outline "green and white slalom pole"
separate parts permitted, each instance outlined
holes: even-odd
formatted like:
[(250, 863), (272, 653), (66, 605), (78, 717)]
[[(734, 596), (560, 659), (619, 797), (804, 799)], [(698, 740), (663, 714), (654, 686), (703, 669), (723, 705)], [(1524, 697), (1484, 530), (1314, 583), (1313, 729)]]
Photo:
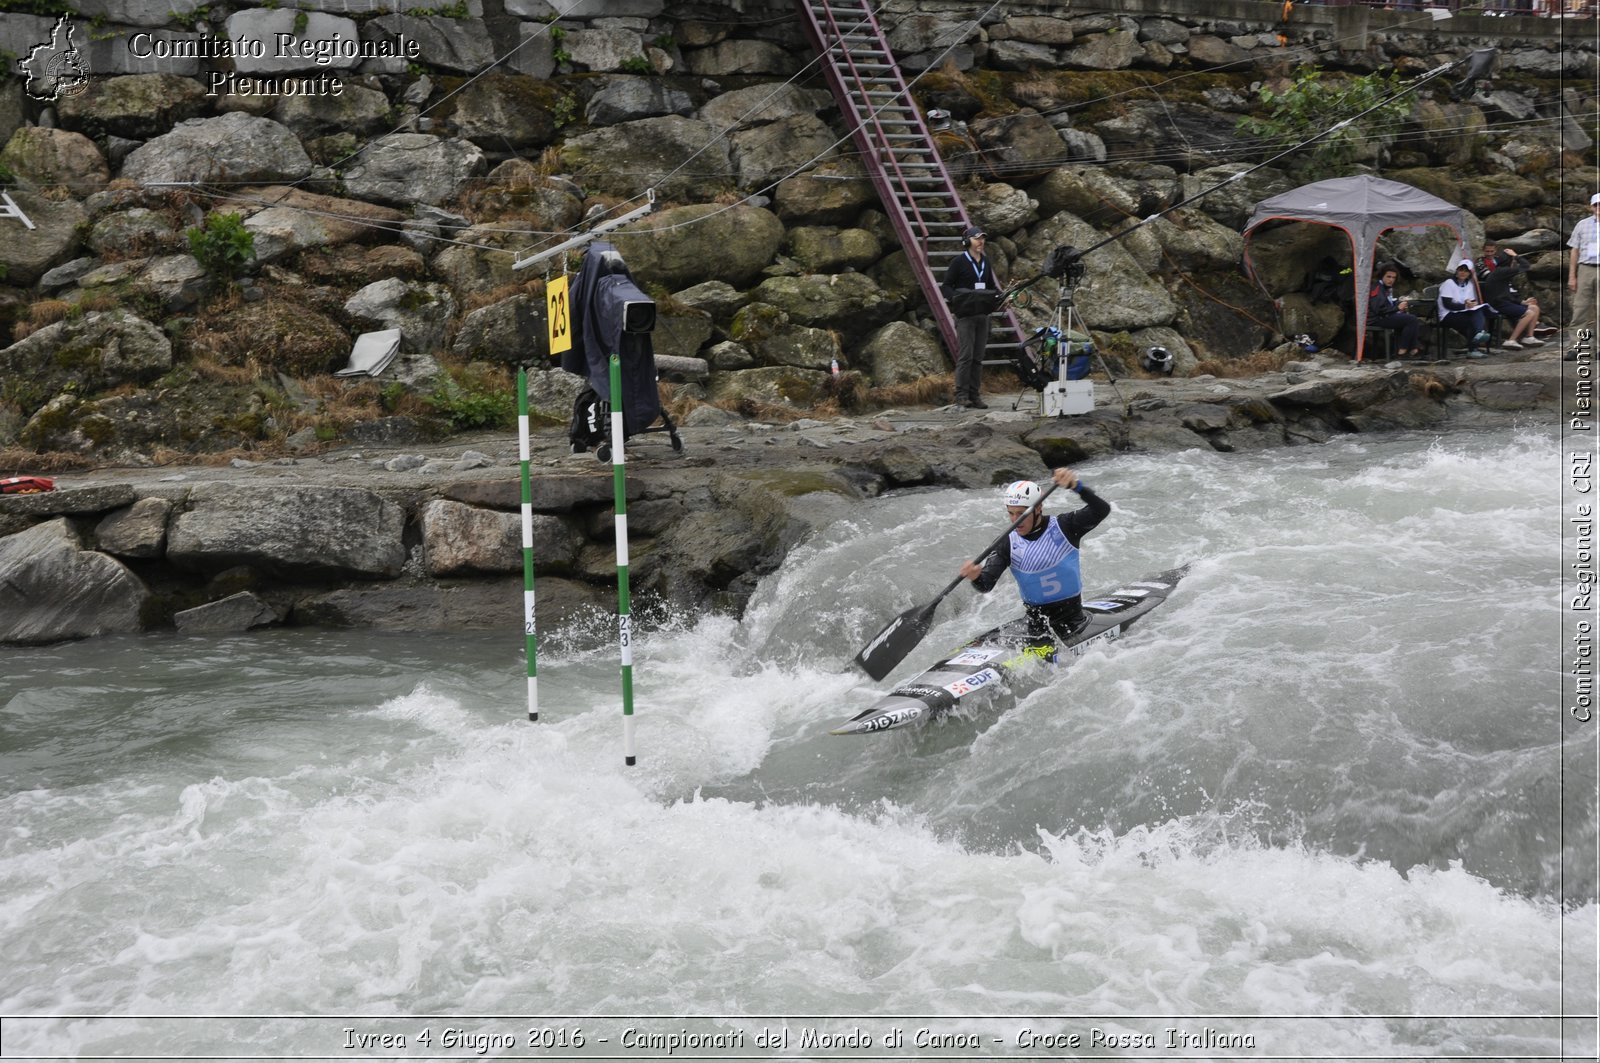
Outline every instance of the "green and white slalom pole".
[(524, 588), (525, 651), (527, 666), (528, 721), (538, 721), (535, 608), (535, 582), (532, 537), (532, 494), (531, 490), (528, 385), (526, 367), (519, 367), (517, 381), (520, 474), (521, 478), (521, 511)]
[(611, 405), (610, 440), (614, 479), (614, 500), (617, 568), (618, 576), (618, 613), (623, 709), (623, 740), (625, 765), (635, 765), (632, 675), (631, 618), (625, 488), (624, 425), (621, 398), (622, 394), (620, 357), (614, 352), (610, 357), (609, 372)]

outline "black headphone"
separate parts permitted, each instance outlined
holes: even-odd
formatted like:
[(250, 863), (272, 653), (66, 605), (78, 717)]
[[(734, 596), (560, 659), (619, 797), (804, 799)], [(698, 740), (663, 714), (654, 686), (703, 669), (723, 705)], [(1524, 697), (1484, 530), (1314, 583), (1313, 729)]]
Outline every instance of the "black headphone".
[(986, 235), (982, 230), (975, 226), (971, 226), (963, 233), (962, 240), (962, 246), (963, 250), (970, 250), (973, 240), (979, 237)]

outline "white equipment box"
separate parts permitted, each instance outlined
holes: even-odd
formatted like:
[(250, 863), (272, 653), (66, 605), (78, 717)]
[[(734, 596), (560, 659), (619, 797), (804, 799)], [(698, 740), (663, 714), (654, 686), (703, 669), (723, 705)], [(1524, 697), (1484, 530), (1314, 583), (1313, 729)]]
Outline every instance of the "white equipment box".
[(1094, 410), (1093, 383), (1090, 379), (1068, 381), (1054, 381), (1044, 387), (1042, 399), (1044, 416), (1063, 416), (1087, 414)]

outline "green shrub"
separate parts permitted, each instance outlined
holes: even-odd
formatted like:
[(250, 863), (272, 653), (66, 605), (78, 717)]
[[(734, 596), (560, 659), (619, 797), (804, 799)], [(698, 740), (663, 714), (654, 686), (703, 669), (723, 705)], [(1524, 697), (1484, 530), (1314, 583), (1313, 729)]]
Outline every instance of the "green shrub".
[(1279, 93), (1263, 85), (1257, 96), (1269, 113), (1266, 118), (1248, 117), (1239, 120), (1238, 131), (1273, 142), (1267, 146), (1287, 148), (1369, 110), (1362, 118), (1318, 140), (1283, 160), (1283, 168), (1296, 175), (1323, 178), (1347, 175), (1353, 162), (1361, 156), (1366, 142), (1395, 135), (1410, 109), (1409, 101), (1396, 97), (1402, 88), (1396, 75), (1380, 76), (1376, 74), (1341, 79), (1325, 78), (1320, 70), (1305, 67), (1296, 73), (1292, 86)]
[(239, 215), (214, 213), (207, 217), (204, 227), (189, 228), (186, 233), (192, 254), (211, 275), (232, 281), (254, 257), (254, 234), (245, 228)]
[(431, 408), (448, 422), (453, 431), (510, 428), (515, 422), (517, 405), (514, 390), (505, 379), (496, 379), (495, 373), (478, 370), (475, 366), (451, 371), (425, 400)]

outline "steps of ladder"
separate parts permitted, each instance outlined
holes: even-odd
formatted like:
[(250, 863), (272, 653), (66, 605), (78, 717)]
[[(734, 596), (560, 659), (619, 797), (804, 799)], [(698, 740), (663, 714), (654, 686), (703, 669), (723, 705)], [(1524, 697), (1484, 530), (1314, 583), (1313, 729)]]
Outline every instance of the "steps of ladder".
[[(812, 43), (823, 60), (826, 79), (888, 213), (895, 232), (912, 259), (912, 267), (947, 344), (954, 343), (954, 321), (937, 286), (947, 263), (960, 254), (967, 217), (960, 197), (875, 16), (871, 0), (801, 0), (797, 5)], [(989, 351), (1006, 354), (1021, 345), (1020, 326), (1010, 310), (997, 317)], [(985, 360), (985, 364), (1006, 365), (1006, 360)]]

